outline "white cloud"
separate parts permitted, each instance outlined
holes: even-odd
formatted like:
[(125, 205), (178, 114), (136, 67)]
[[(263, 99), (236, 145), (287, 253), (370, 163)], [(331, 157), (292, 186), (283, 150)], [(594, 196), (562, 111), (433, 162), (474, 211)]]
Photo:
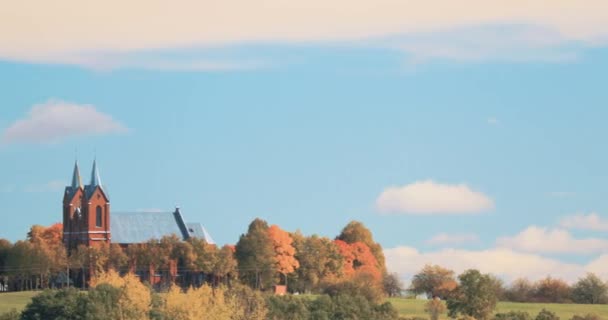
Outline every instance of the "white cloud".
[(560, 222), (560, 226), (569, 229), (589, 230), (598, 231), (608, 231), (608, 219), (603, 219), (599, 214), (595, 213), (588, 214), (578, 214), (566, 217), (563, 218)]
[(521, 277), (525, 277), (533, 280), (540, 279), (549, 275), (570, 281), (574, 281), (585, 273), (586, 266), (577, 264), (566, 263), (558, 260), (543, 257), (535, 254), (523, 253), (504, 248), (497, 248), (475, 251), (470, 250), (448, 249), (423, 253), (412, 247), (403, 246), (384, 250), (389, 271), (398, 273), (401, 277), (409, 281), (413, 275), (417, 273), (425, 264), (436, 264), (454, 270), (457, 274), (471, 268), (480, 270), (485, 273), (491, 273), (508, 281)]
[(547, 193), (548, 196), (559, 198), (564, 198), (571, 197), (576, 195), (576, 193), (568, 191), (555, 191)]
[(451, 246), (473, 242), (477, 242), (480, 238), (475, 234), (455, 234), (439, 233), (426, 241), (427, 244), (434, 245), (451, 245)]
[(376, 206), (381, 212), (390, 213), (425, 214), (451, 214), (476, 213), (488, 210), (493, 208), (494, 204), (492, 199), (480, 192), (474, 191), (464, 184), (452, 185), (436, 183), (430, 180), (425, 181), (421, 181), (400, 187), (390, 187), (384, 190), (376, 200)]
[(15, 122), (5, 130), (2, 135), (2, 142), (7, 143), (25, 142), (40, 143), (56, 142), (64, 138), (83, 135), (95, 135), (126, 132), (128, 129), (108, 115), (100, 112), (93, 105), (80, 105), (67, 102), (51, 100), (45, 103), (33, 106), (28, 115), (25, 119), (19, 120)]
[(491, 117), (487, 119), (487, 123), (491, 125), (495, 125), (499, 124), (499, 123), (498, 119), (494, 117)]
[(24, 188), (24, 191), (29, 193), (44, 192), (53, 192), (62, 191), (65, 187), (68, 184), (64, 181), (60, 180), (54, 180), (46, 183), (40, 184), (29, 185)]
[(596, 259), (591, 262), (587, 265), (587, 271), (594, 273), (603, 279), (608, 279), (608, 268), (605, 266), (608, 266), (608, 254), (605, 254), (600, 256)]
[(543, 253), (559, 253), (588, 254), (602, 252), (608, 252), (608, 240), (595, 238), (575, 239), (567, 230), (559, 229), (551, 229), (534, 226), (530, 226), (518, 234), (512, 237), (505, 237), (497, 239), (497, 244), (502, 247), (528, 252)]
[[(578, 1), (528, 0), (501, 1), (469, 0), (454, 1), (432, 0), (403, 1), (399, 0), (325, 1), (292, 1), (272, 0), (261, 2), (190, 0), (181, 1), (177, 4), (158, 1), (133, 0), (128, 2), (113, 0), (92, 3), (73, 0), (61, 0), (52, 2), (42, 1), (33, 6), (29, 1), (14, 1), (4, 4), (0, 14), (0, 59), (43, 62), (71, 62), (89, 54), (130, 52), (155, 49), (199, 47), (203, 48), (256, 43), (303, 43), (360, 42), (395, 35), (424, 35), (395, 42), (396, 47), (423, 59), (430, 57), (466, 59), (476, 59), (505, 54), (519, 58), (518, 48), (524, 48), (523, 59), (536, 56), (541, 59), (555, 54), (541, 50), (574, 42), (592, 45), (605, 43), (608, 27), (608, 3), (603, 0)], [(552, 59), (569, 59), (571, 54), (558, 52)], [(452, 30), (465, 29), (456, 36), (449, 36)], [(514, 26), (529, 26), (520, 30), (505, 30)], [(442, 41), (436, 41), (433, 35), (439, 35)], [(584, 18), (573, 19), (573, 13)]]

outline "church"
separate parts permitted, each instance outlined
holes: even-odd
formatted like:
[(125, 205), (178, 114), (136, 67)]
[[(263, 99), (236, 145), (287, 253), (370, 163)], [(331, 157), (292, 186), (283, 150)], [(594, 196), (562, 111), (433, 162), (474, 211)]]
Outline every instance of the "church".
[(159, 239), (165, 236), (175, 235), (184, 240), (193, 237), (204, 239), (207, 243), (214, 244), (213, 240), (201, 223), (186, 222), (178, 207), (172, 212), (111, 212), (109, 195), (106, 188), (102, 185), (96, 159), (93, 164), (89, 185), (83, 185), (77, 161), (74, 166), (71, 185), (66, 187), (63, 198), (63, 241), (68, 251), (74, 250), (78, 245), (97, 246), (103, 243), (115, 243), (125, 247), (131, 244), (144, 243), (151, 239)]

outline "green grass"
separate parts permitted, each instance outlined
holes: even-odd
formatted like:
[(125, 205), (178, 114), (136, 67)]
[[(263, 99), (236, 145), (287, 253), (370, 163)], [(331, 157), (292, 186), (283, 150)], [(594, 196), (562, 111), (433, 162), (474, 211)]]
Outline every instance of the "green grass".
[(4, 292), (0, 293), (0, 314), (2, 314), (10, 311), (13, 309), (20, 311), (30, 302), (32, 297), (40, 293), (39, 291), (25, 291), (21, 292)]
[[(544, 308), (557, 314), (563, 320), (568, 320), (575, 314), (584, 315), (582, 314), (592, 313), (596, 314), (602, 318), (608, 320), (608, 305), (591, 305), (569, 304), (516, 303), (506, 302), (499, 302), (494, 313), (514, 311), (524, 311), (529, 313), (532, 317), (536, 316), (538, 312)], [(424, 305), (426, 301), (421, 300), (397, 298), (388, 299), (398, 311), (400, 315), (410, 317), (414, 316), (428, 318), (428, 316), (424, 311)], [(441, 319), (448, 319), (446, 314)]]

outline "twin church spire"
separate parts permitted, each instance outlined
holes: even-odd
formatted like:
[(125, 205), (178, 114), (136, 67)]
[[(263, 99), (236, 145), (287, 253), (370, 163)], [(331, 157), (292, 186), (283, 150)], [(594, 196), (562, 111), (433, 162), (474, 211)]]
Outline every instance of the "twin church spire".
[[(72, 182), (71, 186), (73, 190), (80, 188), (84, 188), (80, 174), (80, 170), (79, 168), (78, 161), (76, 161), (74, 167)], [(90, 186), (96, 187), (97, 186), (102, 187), (101, 179), (100, 176), (99, 171), (97, 167), (96, 160), (94, 160), (93, 164), (93, 168), (91, 174)]]

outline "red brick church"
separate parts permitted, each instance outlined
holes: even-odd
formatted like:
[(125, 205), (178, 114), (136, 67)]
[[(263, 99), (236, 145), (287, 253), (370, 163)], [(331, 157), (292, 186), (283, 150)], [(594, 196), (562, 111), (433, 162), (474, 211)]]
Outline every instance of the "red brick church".
[(126, 246), (130, 244), (143, 243), (151, 239), (157, 239), (173, 234), (185, 240), (191, 237), (196, 237), (205, 239), (207, 243), (215, 243), (211, 237), (200, 223), (189, 223), (185, 222), (178, 207), (172, 212), (116, 212), (111, 214), (109, 194), (102, 184), (96, 160), (94, 161), (89, 185), (83, 185), (77, 161), (74, 166), (71, 186), (66, 186), (63, 199), (63, 240), (67, 250), (72, 250), (79, 245), (96, 246), (102, 243), (116, 243)]

